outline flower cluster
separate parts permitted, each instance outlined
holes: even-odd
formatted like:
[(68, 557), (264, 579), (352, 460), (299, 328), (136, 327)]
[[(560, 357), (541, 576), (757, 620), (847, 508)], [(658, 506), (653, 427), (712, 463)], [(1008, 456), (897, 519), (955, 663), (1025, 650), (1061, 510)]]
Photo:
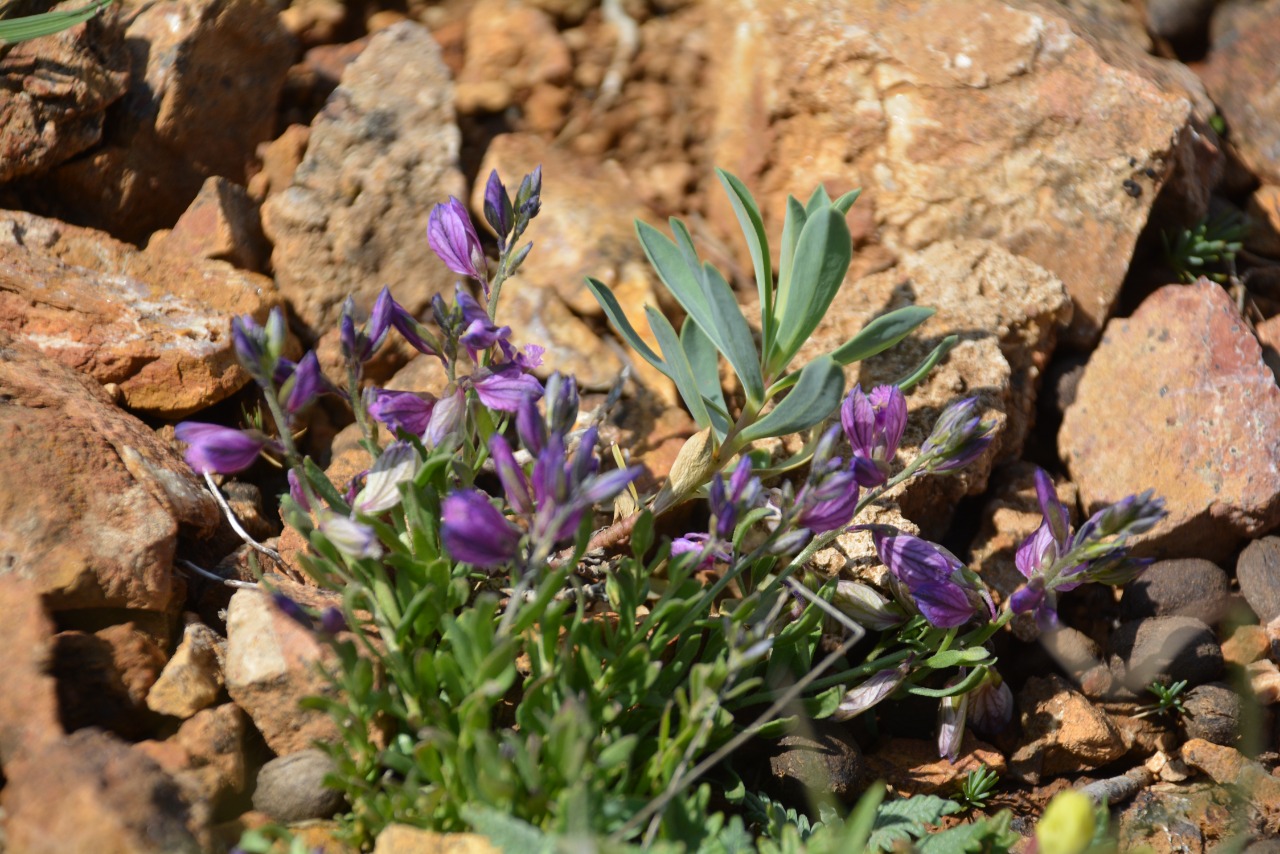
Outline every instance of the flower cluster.
[(1028, 581), (1010, 597), (1009, 606), (1014, 613), (1032, 613), (1042, 628), (1051, 628), (1057, 625), (1057, 596), (1088, 581), (1118, 585), (1133, 579), (1150, 561), (1129, 556), (1126, 544), (1129, 539), (1148, 531), (1167, 515), (1163, 499), (1155, 498), (1151, 490), (1127, 497), (1096, 512), (1073, 536), (1067, 507), (1059, 501), (1050, 476), (1040, 468), (1035, 471), (1036, 492), (1043, 519), (1039, 528), (1019, 546), (1015, 556), (1016, 567)]
[(555, 547), (572, 539), (588, 511), (598, 503), (611, 500), (641, 473), (638, 466), (601, 473), (595, 451), (598, 437), (596, 426), (588, 427), (577, 440), (577, 450), (570, 454), (572, 439), (568, 428), (576, 419), (578, 394), (573, 378), (554, 377), (556, 393), (548, 402), (546, 419), (539, 414), (532, 398), (522, 400), (516, 422), (521, 446), (534, 459), (531, 473), (518, 463), (510, 443), (500, 434), (493, 434), (488, 446), (506, 501), (516, 520), (507, 518), (487, 494), (475, 488), (454, 490), (443, 502), (441, 535), (448, 552), (457, 560), (488, 570), (517, 562), (523, 555), (530, 566), (546, 561)]

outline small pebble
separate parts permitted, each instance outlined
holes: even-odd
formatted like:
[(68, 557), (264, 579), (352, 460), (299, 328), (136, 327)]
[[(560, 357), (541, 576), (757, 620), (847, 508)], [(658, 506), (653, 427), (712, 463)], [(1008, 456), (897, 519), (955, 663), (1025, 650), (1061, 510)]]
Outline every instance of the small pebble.
[(345, 801), (344, 793), (324, 786), (325, 775), (336, 772), (334, 761), (321, 750), (312, 748), (271, 760), (265, 764), (259, 773), (252, 801), (254, 808), (277, 821), (286, 823), (317, 819), (328, 819), (343, 809)]
[(1200, 738), (1220, 745), (1231, 746), (1239, 739), (1241, 703), (1238, 695), (1224, 683), (1208, 683), (1189, 690), (1183, 697), (1183, 705), (1186, 710), (1182, 720), (1188, 738)]

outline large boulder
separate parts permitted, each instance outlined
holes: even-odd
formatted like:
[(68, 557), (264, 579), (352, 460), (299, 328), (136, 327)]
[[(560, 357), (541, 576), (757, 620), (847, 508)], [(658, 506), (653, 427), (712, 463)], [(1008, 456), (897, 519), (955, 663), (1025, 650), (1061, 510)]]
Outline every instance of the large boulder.
[(437, 292), (450, 295), (456, 278), (430, 250), (425, 233), (433, 204), (463, 193), (464, 183), (457, 164), (461, 136), (455, 122), (452, 81), (437, 44), (423, 26), (404, 21), (373, 36), (362, 54), (343, 70), (341, 82), (311, 126), (307, 151), (288, 188), (269, 197), (262, 210), (263, 228), (275, 245), (271, 259), (277, 282), (299, 318), (317, 336), (338, 321), (343, 300), (350, 294), (367, 311), (384, 285), (411, 311), (422, 311)]
[[(822, 181), (834, 195), (859, 186), (864, 190), (854, 237), (902, 253), (947, 239), (989, 237), (1061, 278), (1077, 308), (1067, 340), (1079, 346), (1094, 341), (1110, 312), (1157, 194), (1169, 184), (1195, 205), (1207, 204), (1208, 163), (1221, 157), (1196, 123), (1210, 108), (1197, 80), (1181, 66), (1151, 58), (1139, 47), (1109, 36), (1109, 29), (1056, 3), (926, 0), (873, 4), (857, 0), (735, 0), (717, 17), (713, 85), (717, 113), (709, 146), (711, 161), (741, 177), (761, 201), (769, 234), (779, 234), (787, 193), (803, 194)], [(711, 217), (727, 235), (737, 230), (731, 208), (714, 191), (709, 197)]]
[(121, 608), (168, 613), (175, 604), (173, 560), (180, 532), (197, 537), (211, 534), (220, 520), (216, 504), (180, 456), (139, 420), (117, 409), (96, 381), (57, 363), (0, 330), (0, 422), (0, 576), (11, 575), (31, 580), (54, 611), (93, 608)]
[(1193, 285), (1166, 285), (1147, 298), (1129, 318), (1112, 320), (1081, 378), (1075, 402), (1066, 410), (1058, 445), (1089, 512), (1151, 487), (1166, 500), (1170, 518), (1144, 537), (1143, 549), (1159, 556), (1226, 558), (1242, 538), (1259, 536), (1280, 522), (1280, 389), (1262, 358), (1261, 348), (1227, 292), (1203, 278)]
[(233, 268), (227, 263), (141, 251), (99, 232), (20, 212), (0, 212), (0, 330), (35, 346), (54, 360), (87, 374), (101, 384), (113, 384), (124, 406), (141, 413), (175, 420), (225, 399), (249, 382), (248, 374), (236, 363), (230, 333), (231, 317), (249, 314), (261, 322), (278, 299), (270, 279)]

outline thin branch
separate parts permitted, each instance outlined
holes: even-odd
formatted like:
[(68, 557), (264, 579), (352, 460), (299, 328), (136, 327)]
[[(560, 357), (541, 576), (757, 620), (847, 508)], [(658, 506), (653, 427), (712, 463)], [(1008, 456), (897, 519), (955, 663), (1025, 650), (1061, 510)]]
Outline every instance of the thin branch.
[(219, 490), (210, 473), (206, 471), (203, 476), (209, 488), (232, 528), (246, 545), (276, 561), (281, 566), (286, 564), (278, 552), (259, 543), (244, 530), (231, 508)]
[(184, 559), (176, 559), (175, 563), (183, 568), (209, 580), (221, 583), (226, 586), (241, 589), (258, 589), (259, 585), (254, 582), (249, 582), (238, 579), (225, 578), (202, 568), (195, 564)]

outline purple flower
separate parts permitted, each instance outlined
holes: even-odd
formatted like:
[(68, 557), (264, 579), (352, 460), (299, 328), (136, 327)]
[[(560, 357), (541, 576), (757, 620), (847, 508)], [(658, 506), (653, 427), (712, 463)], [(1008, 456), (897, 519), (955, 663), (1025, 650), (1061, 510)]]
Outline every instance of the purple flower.
[(985, 679), (969, 693), (968, 719), (973, 729), (985, 736), (994, 736), (1006, 729), (1012, 719), (1014, 704), (1012, 693), (999, 674), (991, 669)]
[[(557, 371), (547, 378), (545, 388), (546, 422), (552, 431), (567, 434), (576, 425), (579, 409), (579, 396), (576, 380)], [(542, 349), (533, 344), (529, 346), (538, 350), (539, 362)]]
[[(938, 754), (953, 763), (958, 759), (964, 734), (969, 693), (941, 698), (938, 713)], [(948, 682), (947, 687), (952, 687), (964, 678), (963, 668), (961, 674)]]
[(321, 371), (315, 351), (308, 351), (280, 390), (285, 399), (284, 404), (285, 412), (289, 415), (296, 415), (313, 403), (325, 387), (326, 381)]
[(905, 587), (922, 615), (935, 627), (950, 628), (962, 625), (976, 615), (977, 609), (969, 594), (969, 590), (957, 580), (962, 566), (960, 561), (942, 548), (914, 536), (903, 534), (888, 536), (878, 529), (873, 531), (873, 538), (880, 560)]
[(516, 427), (520, 442), (524, 449), (536, 457), (546, 445), (548, 434), (546, 423), (536, 404), (536, 398), (530, 397), (524, 397), (518, 404), (516, 412)]
[(540, 194), (542, 183), (542, 173), (540, 164), (530, 174), (525, 176), (516, 194), (515, 205), (518, 217), (526, 223), (537, 215), (540, 209)]
[(334, 636), (348, 630), (348, 625), (342, 610), (336, 607), (330, 606), (322, 611), (319, 622), (320, 631), (327, 635)]
[(740, 516), (754, 507), (762, 492), (760, 479), (752, 477), (752, 463), (750, 457), (743, 455), (727, 483), (719, 471), (713, 476), (709, 489), (709, 503), (715, 527), (714, 533), (719, 540), (731, 540)]
[(284, 594), (277, 591), (271, 595), (272, 604), (284, 615), (298, 624), (309, 630), (312, 628), (312, 621), (310, 616), (304, 608), (298, 603)]
[(486, 569), (496, 568), (510, 562), (516, 558), (521, 537), (519, 529), (497, 510), (483, 493), (468, 488), (448, 495), (442, 503), (442, 520), (441, 535), (446, 548), (455, 560)]
[(882, 385), (874, 388), (869, 396), (863, 393), (860, 384), (854, 387), (841, 406), (841, 421), (844, 432), (853, 449), (853, 465), (859, 484), (865, 487), (879, 486), (887, 481), (907, 423), (907, 408), (904, 395), (898, 387)]
[(1154, 497), (1154, 490), (1150, 489), (1140, 494), (1129, 496), (1100, 510), (1087, 520), (1076, 535), (1074, 544), (1079, 545), (1113, 536), (1123, 539), (1145, 533), (1167, 516), (1164, 499)]
[(430, 396), (413, 392), (376, 389), (367, 410), (374, 419), (383, 424), (394, 434), (401, 432), (420, 437), (426, 433), (437, 401)]
[(732, 559), (732, 553), (726, 545), (718, 544), (711, 548), (707, 548), (711, 538), (708, 533), (690, 533), (672, 540), (671, 547), (671, 557), (689, 553), (699, 553), (703, 555), (698, 568), (706, 569), (712, 566), (717, 560), (727, 562)]
[(828, 474), (815, 484), (806, 484), (797, 497), (796, 502), (800, 509), (796, 524), (818, 534), (844, 527), (850, 523), (857, 506), (859, 494), (858, 482), (852, 470), (838, 470)]
[(542, 384), (533, 376), (523, 372), (516, 364), (508, 363), (494, 368), (481, 368), (471, 375), (470, 384), (483, 404), (490, 409), (507, 412), (518, 412), (522, 400), (540, 398), (543, 394)]
[(976, 398), (968, 398), (951, 405), (940, 415), (931, 434), (922, 447), (921, 454), (930, 459), (925, 470), (936, 473), (947, 472), (961, 469), (982, 455), (993, 440), (995, 423), (981, 419)]
[(243, 315), (232, 320), (232, 343), (239, 362), (260, 385), (266, 386), (274, 376), (276, 366), (283, 352), (286, 335), (286, 326), (282, 308), (276, 307), (270, 311), (265, 327), (257, 323), (251, 315)]
[(847, 692), (841, 700), (835, 712), (831, 716), (834, 721), (846, 721), (861, 714), (889, 697), (906, 679), (910, 672), (910, 658), (899, 666), (882, 670), (873, 675), (864, 682)]
[(289, 486), (289, 495), (300, 508), (305, 512), (311, 512), (311, 503), (299, 479), (299, 475), (297, 469), (289, 468), (287, 475), (287, 479)]
[(444, 442), (447, 437), (457, 432), (461, 425), (466, 408), (465, 395), (462, 388), (457, 388), (452, 394), (448, 394), (438, 400), (434, 405), (425, 432), (421, 435), (424, 444), (432, 448), (437, 447)]
[(357, 330), (355, 319), (355, 302), (350, 296), (344, 301), (340, 323), (340, 339), (343, 356), (348, 365), (358, 366), (369, 360), (383, 342), (390, 325), (394, 302), (388, 289), (384, 287), (377, 298), (367, 324)]
[(254, 463), (258, 456), (270, 443), (266, 437), (256, 431), (244, 431), (219, 425), (196, 422), (182, 422), (175, 426), (175, 436), (188, 445), (185, 455), (186, 462), (198, 473), (232, 474), (244, 470)]
[(463, 327), (458, 339), (465, 346), (473, 362), (479, 362), (478, 352), (488, 349), (509, 338), (511, 331), (509, 326), (498, 327), (474, 298), (460, 288), (456, 292), (456, 300), (461, 312)]
[(481, 282), (488, 296), (487, 266), (482, 246), (465, 206), (457, 198), (450, 196), (448, 202), (436, 205), (430, 214), (427, 231), (429, 246), (453, 273), (473, 278)]
[[(392, 298), (388, 288), (384, 286), (379, 295), (377, 305), (385, 305), (383, 312), (387, 322), (412, 346), (422, 354), (440, 357), (440, 346), (433, 336), (426, 330), (409, 311)], [(375, 317), (379, 316), (378, 308), (375, 308)]]
[(487, 182), (484, 199), (484, 215), (486, 220), (494, 230), (498, 237), (501, 246), (513, 228), (513, 211), (512, 204), (496, 170), (492, 170)]
[(533, 513), (534, 505), (528, 478), (515, 459), (513, 451), (506, 439), (498, 433), (491, 437), (489, 444), (490, 453), (510, 507), (516, 514), (527, 515)]

